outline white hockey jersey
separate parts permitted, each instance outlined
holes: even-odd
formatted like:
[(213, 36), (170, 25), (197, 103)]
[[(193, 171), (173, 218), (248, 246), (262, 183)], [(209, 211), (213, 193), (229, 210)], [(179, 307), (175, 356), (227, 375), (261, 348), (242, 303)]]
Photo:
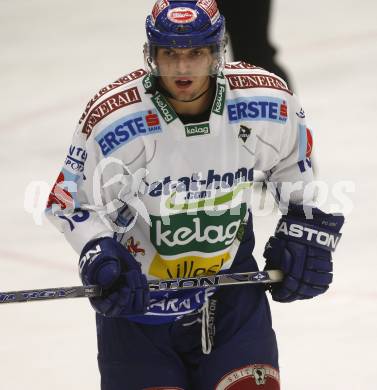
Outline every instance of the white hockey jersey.
[[(140, 263), (148, 279), (186, 277), (229, 271), (239, 254), (241, 243), (252, 236), (250, 216), (252, 210), (251, 197), (254, 170), (265, 171), (269, 181), (276, 183), (295, 182), (309, 183), (313, 179), (310, 160), (311, 136), (306, 126), (304, 112), (297, 99), (280, 78), (260, 68), (239, 62), (228, 64), (216, 81), (216, 92), (209, 120), (201, 123), (183, 124), (164, 96), (155, 89), (155, 78), (140, 68), (102, 89), (89, 102), (79, 122), (61, 172), (52, 190), (46, 210), (49, 217), (79, 254), (89, 240), (105, 236), (116, 237)], [(192, 311), (202, 305), (205, 299), (203, 290), (162, 294), (153, 293), (146, 321), (163, 321)], [(251, 256), (252, 244), (247, 256), (251, 271), (257, 267)], [(302, 191), (295, 191), (292, 201), (302, 202)]]

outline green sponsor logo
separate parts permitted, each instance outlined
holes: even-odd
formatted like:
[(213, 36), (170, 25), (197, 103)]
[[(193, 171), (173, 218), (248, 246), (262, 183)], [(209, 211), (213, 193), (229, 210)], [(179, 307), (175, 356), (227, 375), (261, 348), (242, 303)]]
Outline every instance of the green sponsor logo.
[(224, 110), (225, 100), (225, 85), (220, 84), (218, 82), (217, 86), (217, 89), (215, 98), (213, 106), (212, 111), (213, 112), (219, 115), (222, 115)]
[(203, 123), (201, 124), (189, 125), (185, 126), (185, 128), (186, 136), (189, 137), (193, 136), (209, 134), (210, 132), (210, 128), (209, 123)]
[[(175, 191), (169, 196), (165, 203), (165, 206), (170, 209), (177, 210), (195, 210), (206, 207), (211, 206), (218, 206), (229, 202), (233, 199), (241, 192), (251, 187), (252, 183), (251, 182), (239, 183), (232, 191), (220, 195), (216, 197), (201, 199), (197, 201), (191, 202), (187, 200), (182, 203), (177, 203), (176, 198), (177, 192)], [(206, 194), (206, 191), (203, 192)]]
[(169, 216), (169, 224), (164, 224), (162, 217), (150, 215), (152, 224), (151, 231), (151, 240), (160, 255), (176, 255), (191, 251), (196, 251), (208, 253), (224, 250), (232, 244), (236, 236), (242, 221), (246, 213), (246, 206), (244, 203), (236, 207), (226, 211), (209, 213), (204, 211), (200, 211), (195, 215), (191, 215), (184, 213)]
[(151, 98), (155, 106), (164, 119), (166, 123), (170, 123), (175, 120), (178, 117), (172, 108), (163, 96), (158, 92)]
[(155, 85), (155, 78), (151, 75), (149, 74), (145, 76), (143, 80), (143, 84), (144, 88), (148, 91), (152, 89), (154, 89)]

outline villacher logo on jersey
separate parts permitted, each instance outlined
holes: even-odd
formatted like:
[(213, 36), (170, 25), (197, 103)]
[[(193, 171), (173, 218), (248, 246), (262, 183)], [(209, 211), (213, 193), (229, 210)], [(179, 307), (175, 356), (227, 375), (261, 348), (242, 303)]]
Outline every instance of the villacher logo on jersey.
[(223, 252), (214, 256), (197, 256), (192, 254), (188, 255), (180, 255), (176, 258), (165, 258), (157, 254), (155, 256), (149, 268), (149, 274), (161, 279), (181, 277), (195, 277), (199, 275), (212, 275), (218, 273), (222, 268), (225, 263), (231, 260), (231, 254), (227, 251)]

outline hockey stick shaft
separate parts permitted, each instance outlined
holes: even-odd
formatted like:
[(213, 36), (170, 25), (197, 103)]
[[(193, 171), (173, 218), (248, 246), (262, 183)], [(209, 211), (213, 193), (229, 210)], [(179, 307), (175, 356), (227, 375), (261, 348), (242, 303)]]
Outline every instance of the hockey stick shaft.
[(77, 286), (69, 287), (51, 288), (43, 289), (25, 290), (6, 292), (0, 292), (0, 303), (27, 302), (46, 300), (68, 298), (91, 297), (96, 297), (101, 295), (101, 288), (98, 286), (92, 285), (90, 286)]
[[(272, 270), (268, 271), (263, 271), (227, 274), (219, 274), (187, 278), (180, 278), (164, 280), (156, 280), (148, 281), (149, 291), (173, 291), (187, 289), (217, 287), (233, 285), (250, 284), (273, 283), (280, 282), (283, 278), (282, 272), (278, 270)], [(0, 303), (28, 302), (35, 301), (56, 299), (85, 297), (88, 298), (101, 296), (102, 292), (100, 286), (91, 285), (89, 286), (79, 286), (41, 289), (5, 292), (0, 293)]]

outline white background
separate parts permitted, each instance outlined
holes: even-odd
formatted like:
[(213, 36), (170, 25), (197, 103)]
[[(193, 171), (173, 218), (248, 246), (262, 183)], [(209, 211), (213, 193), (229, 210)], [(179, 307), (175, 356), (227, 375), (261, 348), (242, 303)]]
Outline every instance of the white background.
[[(279, 59), (286, 67), (304, 107), (315, 138), (315, 160), (319, 177), (332, 185), (339, 181), (351, 182), (347, 188), (356, 190), (346, 194), (353, 206), (347, 210), (343, 237), (335, 256), (335, 279), (330, 292), (316, 300), (289, 304), (272, 304), (274, 324), (279, 339), (282, 388), (286, 390), (370, 390), (375, 389), (375, 357), (377, 325), (376, 248), (376, 173), (377, 45), (377, 3), (373, 0), (314, 1), (276, 0), (273, 9), (271, 37), (279, 49)], [(0, 0), (0, 187), (0, 291), (80, 284), (77, 272), (77, 257), (59, 233), (44, 220), (25, 211), (37, 206), (43, 209), (45, 193), (59, 173), (77, 121), (89, 98), (102, 86), (143, 65), (144, 21), (153, 1), (107, 0), (54, 1), (40, 0)], [(2, 305), (0, 309), (0, 390), (65, 390), (70, 389), (99, 390), (99, 376), (97, 371), (94, 314), (85, 299), (35, 303)], [(275, 227), (277, 216), (256, 217), (257, 256), (260, 260), (263, 245)], [(25, 205), (25, 192), (32, 181), (42, 181), (46, 189), (39, 194), (30, 192)]]

